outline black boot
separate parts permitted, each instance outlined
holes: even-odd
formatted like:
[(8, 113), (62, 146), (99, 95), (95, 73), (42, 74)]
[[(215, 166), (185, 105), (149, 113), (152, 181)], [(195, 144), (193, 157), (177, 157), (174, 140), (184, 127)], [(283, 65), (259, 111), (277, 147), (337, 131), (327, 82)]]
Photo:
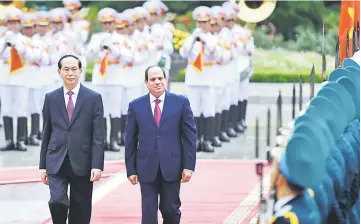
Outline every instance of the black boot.
[(231, 107), (231, 111), (230, 111), (231, 113), (233, 129), (238, 133), (243, 133), (244, 131), (243, 127), (242, 126), (238, 124), (238, 112), (237, 107), (236, 105), (232, 105)]
[(238, 101), (237, 110), (237, 122), (240, 126), (241, 124), (242, 119), (243, 107), (243, 101)]
[(247, 128), (246, 121), (246, 114), (248, 102), (248, 100), (244, 100), (243, 102), (243, 106), (242, 109), (243, 107), (242, 120), (242, 125), (244, 128), (245, 129)]
[(125, 146), (125, 131), (126, 125), (127, 115), (121, 115), (121, 126), (120, 130), (121, 134), (118, 144), (120, 146)]
[(235, 105), (231, 105), (231, 106), (228, 112), (228, 126), (227, 133), (228, 137), (232, 138), (237, 137), (237, 133), (234, 129), (233, 121), (232, 110), (234, 106)]
[(111, 127), (110, 134), (109, 149), (110, 151), (114, 151), (116, 152), (120, 151), (121, 147), (117, 144), (118, 137), (118, 133), (120, 132), (121, 125), (120, 120), (121, 122), (120, 118), (111, 118)]
[(31, 114), (31, 132), (28, 141), (28, 145), (37, 146), (41, 145), (40, 144), (39, 139), (38, 141), (37, 136), (39, 131), (40, 121), (40, 114)]
[(203, 146), (203, 150), (201, 151), (208, 152), (214, 152), (214, 148), (212, 146), (211, 142), (213, 137), (214, 123), (214, 118), (212, 117), (208, 117), (206, 118), (205, 119), (205, 132)]
[(217, 147), (221, 147), (222, 145), (222, 144), (219, 138), (220, 134), (221, 124), (221, 120), (222, 116), (221, 113), (216, 113), (214, 120), (215, 124), (214, 126), (214, 130), (212, 142), (212, 146)]
[(14, 150), (15, 148), (13, 134), (13, 118), (11, 117), (5, 116), (3, 117), (3, 121), (5, 136), (5, 144), (4, 146), (0, 148), (0, 151), (7, 151)]
[(200, 117), (195, 117), (196, 131), (196, 143), (197, 151), (202, 151), (201, 136), (201, 121)]
[(103, 118), (104, 135), (104, 151), (109, 151), (109, 146), (107, 140), (107, 119), (105, 118)]
[(220, 135), (219, 137), (220, 141), (225, 142), (230, 142), (230, 138), (227, 136), (228, 122), (228, 112), (227, 110), (223, 110), (221, 116), (222, 116), (221, 120), (222, 118), (221, 125), (221, 130)]
[(18, 117), (17, 132), (17, 137), (16, 150), (21, 151), (27, 151), (26, 144), (25, 146), (25, 142), (27, 135), (27, 130), (26, 132), (27, 126), (27, 118), (25, 117)]

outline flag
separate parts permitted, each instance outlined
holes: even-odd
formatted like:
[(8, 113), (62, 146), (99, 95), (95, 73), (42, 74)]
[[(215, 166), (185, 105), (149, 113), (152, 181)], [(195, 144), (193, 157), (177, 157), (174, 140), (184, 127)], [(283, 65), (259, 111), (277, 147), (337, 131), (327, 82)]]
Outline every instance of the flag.
[(359, 20), (360, 14), (360, 2), (356, 0), (342, 0), (341, 5), (340, 13), (339, 28), (338, 35), (340, 39), (340, 62), (342, 62), (346, 57), (346, 44), (347, 34), (350, 40), (349, 43), (349, 48), (351, 51), (353, 42), (352, 40), (353, 36), (353, 30)]
[(199, 54), (195, 60), (192, 65), (195, 70), (199, 72), (203, 72), (204, 61), (203, 56), (204, 58), (204, 48), (203, 43), (201, 49), (201, 50)]
[(106, 73), (108, 68), (108, 52), (107, 52), (101, 62), (100, 67), (100, 73), (101, 77), (105, 76)]
[(11, 47), (10, 52), (10, 59), (9, 57), (10, 65), (10, 72), (11, 74), (17, 71), (18, 71), (24, 67), (24, 62), (17, 50), (13, 47)]

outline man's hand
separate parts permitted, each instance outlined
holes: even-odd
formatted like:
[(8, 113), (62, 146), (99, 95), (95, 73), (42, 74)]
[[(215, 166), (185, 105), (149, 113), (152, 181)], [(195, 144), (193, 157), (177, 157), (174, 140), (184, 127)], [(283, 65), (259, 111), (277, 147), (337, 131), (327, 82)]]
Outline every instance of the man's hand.
[(192, 176), (192, 171), (188, 170), (184, 170), (182, 174), (182, 183), (184, 183), (189, 182)]
[(48, 176), (46, 172), (47, 171), (41, 171), (41, 179), (42, 183), (48, 185)]
[(100, 180), (101, 176), (101, 170), (96, 169), (92, 169), (91, 172), (91, 176), (90, 181), (95, 182)]
[(138, 176), (136, 175), (132, 175), (128, 177), (128, 180), (134, 185), (138, 184)]

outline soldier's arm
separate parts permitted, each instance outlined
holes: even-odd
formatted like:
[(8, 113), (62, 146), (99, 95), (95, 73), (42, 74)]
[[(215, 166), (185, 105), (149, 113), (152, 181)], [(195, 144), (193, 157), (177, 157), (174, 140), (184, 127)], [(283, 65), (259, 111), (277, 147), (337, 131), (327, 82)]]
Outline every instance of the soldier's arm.
[(194, 42), (194, 37), (192, 36), (188, 36), (190, 37), (187, 37), (179, 51), (180, 55), (185, 58), (187, 58), (192, 54), (192, 50)]
[(88, 38), (89, 31), (90, 25), (90, 23), (88, 21), (84, 20), (82, 25), (80, 33), (81, 39), (82, 44), (85, 44)]
[(250, 33), (249, 36), (247, 38), (247, 42), (246, 46), (247, 54), (251, 56), (252, 55), (253, 55), (255, 47), (254, 44), (254, 39), (252, 35)]
[(56, 64), (61, 57), (67, 53), (68, 47), (68, 43), (64, 36), (60, 42), (59, 41), (57, 48), (56, 46), (57, 51), (52, 53), (51, 56), (51, 64)]
[(88, 45), (86, 48), (85, 53), (86, 57), (90, 59), (94, 59), (95, 56), (98, 52), (99, 54), (100, 48), (100, 44), (98, 40), (97, 41), (97, 37), (95, 33), (94, 36), (93, 34)]
[(172, 44), (172, 39), (170, 39), (167, 35), (167, 33), (165, 33), (165, 36), (163, 46), (163, 52), (169, 55), (173, 54), (174, 50), (173, 43)]
[(221, 53), (222, 51), (220, 61), (221, 64), (225, 64), (229, 63), (229, 62), (231, 58), (231, 52), (229, 47), (225, 44), (222, 45), (221, 43)]

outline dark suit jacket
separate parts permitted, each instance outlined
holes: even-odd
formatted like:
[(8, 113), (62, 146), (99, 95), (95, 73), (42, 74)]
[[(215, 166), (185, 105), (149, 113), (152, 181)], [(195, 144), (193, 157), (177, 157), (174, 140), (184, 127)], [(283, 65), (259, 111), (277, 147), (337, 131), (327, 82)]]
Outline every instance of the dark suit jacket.
[(183, 169), (194, 170), (196, 161), (196, 132), (195, 123), (188, 99), (183, 96), (181, 96), (166, 92), (160, 124), (159, 128), (155, 122), (150, 103), (150, 95), (148, 94), (132, 101), (129, 105), (126, 129), (125, 150), (125, 159), (128, 176), (137, 174), (140, 182), (153, 182), (158, 172), (159, 166), (166, 181), (171, 181), (180, 180)]
[(92, 168), (103, 170), (104, 162), (104, 138), (103, 115), (103, 105), (101, 95), (81, 85), (80, 87), (72, 117), (69, 122), (65, 104), (63, 87), (46, 94), (43, 109), (44, 122), (43, 127), (43, 133), (40, 156), (40, 169), (46, 169), (48, 174), (56, 174), (59, 170), (63, 162), (67, 152), (68, 152), (71, 165), (75, 174), (81, 176), (85, 176), (90, 174)]

